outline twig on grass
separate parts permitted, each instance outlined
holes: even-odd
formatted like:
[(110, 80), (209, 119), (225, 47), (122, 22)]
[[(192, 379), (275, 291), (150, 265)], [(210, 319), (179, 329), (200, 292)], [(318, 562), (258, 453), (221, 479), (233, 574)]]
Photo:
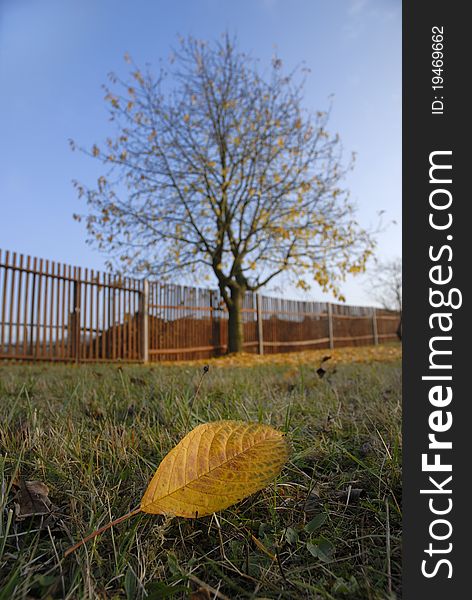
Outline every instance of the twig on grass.
[(205, 365), (203, 368), (198, 384), (189, 406), (187, 417), (185, 425), (185, 431), (187, 434), (191, 415), (195, 401), (199, 393), (204, 377), (209, 371), (209, 365)]

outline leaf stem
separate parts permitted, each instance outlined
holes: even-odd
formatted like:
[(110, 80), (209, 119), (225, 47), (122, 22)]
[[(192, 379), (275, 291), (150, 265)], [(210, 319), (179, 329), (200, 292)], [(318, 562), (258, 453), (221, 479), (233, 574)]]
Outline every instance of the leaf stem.
[(90, 534), (79, 542), (69, 548), (65, 551), (64, 556), (65, 557), (74, 552), (81, 546), (102, 533), (107, 530), (113, 526), (118, 524), (125, 520), (134, 516), (141, 512), (141, 507), (137, 507), (139, 508), (134, 509), (128, 513), (120, 517), (100, 528)]

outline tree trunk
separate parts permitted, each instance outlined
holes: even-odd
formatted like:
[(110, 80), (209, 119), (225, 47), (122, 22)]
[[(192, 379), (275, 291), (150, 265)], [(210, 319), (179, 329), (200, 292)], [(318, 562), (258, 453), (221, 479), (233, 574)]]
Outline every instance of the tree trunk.
[(243, 333), (242, 310), (244, 291), (234, 287), (231, 292), (231, 301), (228, 306), (228, 353), (242, 352), (243, 348)]

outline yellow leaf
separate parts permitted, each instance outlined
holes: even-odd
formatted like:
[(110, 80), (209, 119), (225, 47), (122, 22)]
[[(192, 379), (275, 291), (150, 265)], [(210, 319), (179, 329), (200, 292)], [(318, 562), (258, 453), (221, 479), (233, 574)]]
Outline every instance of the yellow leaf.
[(155, 514), (169, 514), (190, 518), (207, 515), (230, 506), (263, 488), (279, 474), (289, 455), (288, 444), (282, 433), (266, 425), (233, 421), (217, 421), (198, 426), (188, 434), (168, 453), (159, 466), (142, 499), (140, 509), (144, 512)]
[[(153, 514), (162, 514), (192, 518), (208, 515), (228, 507), (262, 489), (279, 474), (289, 455), (289, 446), (282, 432), (263, 424), (227, 420), (203, 424), (192, 430), (163, 458), (142, 499), (140, 506), (100, 528), (66, 550), (64, 556), (69, 555), (85, 543), (110, 528), (142, 512)], [(129, 258), (122, 255), (122, 260)]]

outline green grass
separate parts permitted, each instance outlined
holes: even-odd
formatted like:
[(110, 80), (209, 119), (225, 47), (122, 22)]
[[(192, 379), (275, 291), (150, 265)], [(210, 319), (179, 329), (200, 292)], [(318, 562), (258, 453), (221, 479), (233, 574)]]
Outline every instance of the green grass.
[[(99, 598), (185, 598), (202, 587), (199, 598), (289, 598), (373, 600), (400, 597), (401, 541), (401, 383), (399, 362), (343, 365), (319, 380), (315, 365), (211, 368), (204, 379), (197, 399), (193, 399), (202, 368), (194, 366), (0, 366), (0, 600), (44, 598), (92, 599)], [(90, 532), (135, 507), (163, 456), (183, 437), (187, 420), (190, 428), (207, 421), (229, 418), (264, 422), (286, 431), (293, 446), (293, 455), (279, 479), (267, 489), (214, 516), (193, 520), (140, 515), (115, 527), (64, 559), (63, 551)], [(57, 512), (52, 519), (32, 518), (16, 521), (11, 483), (14, 476), (47, 483)]]

